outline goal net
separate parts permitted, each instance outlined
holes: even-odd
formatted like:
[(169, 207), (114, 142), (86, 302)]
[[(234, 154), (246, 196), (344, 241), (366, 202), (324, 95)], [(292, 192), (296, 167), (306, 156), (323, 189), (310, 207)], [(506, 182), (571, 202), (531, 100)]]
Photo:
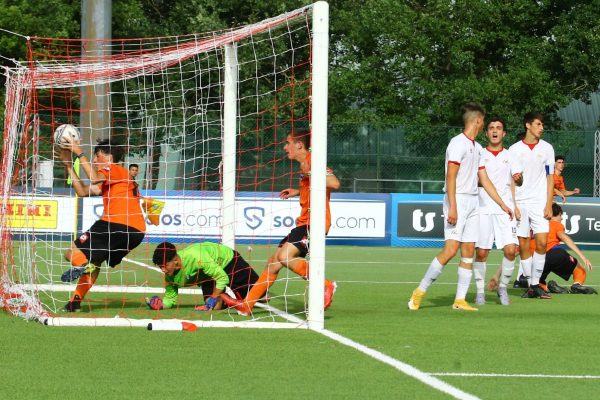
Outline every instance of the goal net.
[[(321, 2), (244, 27), (215, 32), (171, 37), (100, 41), (29, 37), (29, 59), (5, 70), (7, 95), (0, 183), (1, 225), (0, 305), (13, 314), (50, 325), (131, 326), (178, 327), (178, 321), (190, 321), (197, 326), (323, 327), (323, 303), (325, 223), (311, 225), (310, 278), (308, 282), (284, 268), (266, 296), (247, 317), (230, 309), (196, 313), (193, 306), (205, 304), (200, 284), (180, 288), (176, 307), (150, 311), (145, 298), (164, 295), (165, 276), (151, 261), (156, 244), (169, 240), (181, 250), (195, 243), (209, 241), (235, 248), (259, 275), (281, 239), (290, 232), (300, 211), (298, 199), (280, 200), (280, 190), (298, 186), (299, 164), (288, 159), (283, 149), (289, 132), (310, 129), (312, 135), (311, 220), (325, 221), (325, 195), (328, 23), (327, 3)], [(165, 202), (160, 215), (147, 215), (145, 240), (112, 269), (104, 263), (96, 282), (81, 303), (81, 313), (63, 311), (78, 283), (63, 283), (60, 276), (72, 266), (63, 256), (75, 240), (103, 215), (103, 196), (77, 196), (55, 146), (52, 133), (63, 123), (78, 127), (84, 152), (91, 158), (96, 140), (109, 138), (124, 151), (123, 168), (138, 165), (137, 183), (142, 197)], [(82, 169), (79, 177), (89, 184)], [(150, 218), (158, 219), (158, 225), (151, 224)]]

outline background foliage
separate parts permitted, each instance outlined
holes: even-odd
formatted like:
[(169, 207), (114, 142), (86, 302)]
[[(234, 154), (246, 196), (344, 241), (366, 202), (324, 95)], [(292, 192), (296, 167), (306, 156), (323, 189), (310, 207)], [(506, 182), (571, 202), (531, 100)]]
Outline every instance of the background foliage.
[[(405, 174), (420, 179), (443, 179), (437, 162), (449, 137), (460, 131), (459, 108), (467, 101), (477, 101), (484, 105), (489, 115), (502, 115), (507, 121), (511, 137), (521, 129), (521, 118), (526, 111), (535, 110), (547, 115), (546, 127), (559, 147), (558, 152), (570, 154), (578, 147), (589, 145), (590, 137), (558, 119), (556, 111), (576, 98), (587, 102), (600, 83), (600, 71), (597, 67), (600, 56), (600, 1), (546, 0), (485, 1), (477, 0), (450, 1), (444, 0), (330, 0), (330, 143), (339, 153), (331, 152), (333, 166), (342, 177), (345, 191), (352, 188), (352, 179), (363, 174), (378, 179)], [(250, 23), (305, 5), (309, 1), (237, 0), (112, 0), (112, 32), (114, 38), (165, 36), (208, 31)], [(68, 38), (80, 37), (80, 0), (0, 0), (0, 27), (23, 35)], [(3, 65), (11, 66), (10, 59), (26, 60), (27, 50), (25, 38), (0, 31), (0, 60)], [(364, 143), (366, 151), (350, 156), (347, 152), (357, 143)], [(571, 160), (591, 168), (589, 158)], [(373, 160), (361, 165), (357, 165), (361, 159)], [(586, 176), (582, 169), (573, 176)], [(377, 190), (386, 190), (386, 185), (379, 184)], [(414, 173), (408, 166), (418, 166)]]

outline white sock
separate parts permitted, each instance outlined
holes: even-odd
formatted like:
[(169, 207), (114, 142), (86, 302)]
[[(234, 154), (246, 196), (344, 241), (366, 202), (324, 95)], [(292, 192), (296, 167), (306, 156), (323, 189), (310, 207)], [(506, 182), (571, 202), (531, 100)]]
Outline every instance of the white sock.
[(470, 283), (472, 276), (472, 270), (467, 269), (459, 266), (458, 269), (458, 279), (456, 295), (456, 300), (460, 299), (464, 300), (469, 289)]
[(524, 260), (521, 260), (522, 274), (527, 280), (530, 285), (532, 283), (530, 283), (532, 271), (532, 257), (529, 258)]
[(486, 262), (477, 262), (477, 261), (473, 263), (473, 274), (475, 282), (476, 288), (477, 293), (484, 293), (485, 280), (486, 268)]
[(444, 266), (438, 261), (437, 257), (434, 257), (427, 271), (419, 285), (419, 289), (426, 292), (429, 287), (433, 284), (442, 272)]
[(524, 273), (522, 263), (523, 262), (519, 261), (519, 266), (518, 270), (517, 279), (522, 275), (524, 275)]
[(534, 251), (532, 265), (531, 285), (539, 285), (539, 280), (543, 272), (544, 268), (546, 255), (545, 254), (541, 255)]
[(499, 287), (507, 287), (508, 284), (512, 276), (514, 270), (515, 264), (515, 260), (510, 261), (505, 257), (503, 257), (501, 266), (502, 268), (499, 285)]

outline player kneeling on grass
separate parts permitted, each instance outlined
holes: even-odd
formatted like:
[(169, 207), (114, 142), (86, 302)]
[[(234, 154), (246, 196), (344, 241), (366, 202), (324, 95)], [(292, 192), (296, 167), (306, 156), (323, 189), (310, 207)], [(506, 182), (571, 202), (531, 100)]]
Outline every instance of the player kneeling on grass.
[[(127, 170), (118, 164), (122, 158), (122, 148), (107, 140), (100, 140), (94, 149), (94, 155), (91, 164), (83, 152), (78, 139), (68, 144), (58, 154), (72, 180), (74, 190), (79, 197), (102, 196), (104, 207), (102, 217), (77, 239), (71, 245), (70, 249), (66, 251), (65, 257), (73, 267), (62, 274), (61, 279), (64, 283), (79, 279), (76, 290), (64, 309), (68, 312), (80, 311), (81, 302), (99, 275), (99, 268), (104, 261), (111, 267), (118, 265), (124, 257), (141, 243), (145, 235), (146, 225), (137, 193), (137, 188), (129, 178)], [(80, 160), (80, 165), (90, 180), (90, 186), (83, 183), (73, 167), (72, 159), (73, 155)]]
[(153, 255), (153, 263), (159, 267), (165, 274), (165, 294), (162, 299), (158, 296), (154, 296), (147, 301), (148, 306), (155, 310), (172, 308), (177, 305), (179, 288), (187, 286), (198, 286), (202, 288), (205, 304), (194, 308), (195, 311), (203, 311), (218, 310), (222, 308), (222, 301), (220, 297), (228, 285), (238, 298), (243, 298), (247, 295), (249, 288), (258, 280), (258, 275), (239, 253), (224, 245), (210, 242), (205, 242), (189, 245), (184, 249), (178, 251), (172, 243), (162, 242), (156, 248)]
[[(598, 294), (594, 288), (584, 285), (586, 279), (587, 271), (592, 271), (592, 265), (565, 231), (565, 227), (562, 224), (562, 207), (555, 203), (552, 206), (552, 215), (547, 242), (547, 247), (546, 258), (543, 272), (540, 278), (540, 286), (548, 291), (552, 293), (567, 293), (590, 294)], [(574, 282), (569, 289), (560, 286), (553, 281), (549, 281), (546, 285), (546, 278), (552, 272), (568, 281), (572, 275)], [(583, 267), (575, 258), (568, 254), (566, 250), (559, 245), (562, 240), (583, 262)], [(532, 240), (532, 246), (535, 246), (535, 240)]]

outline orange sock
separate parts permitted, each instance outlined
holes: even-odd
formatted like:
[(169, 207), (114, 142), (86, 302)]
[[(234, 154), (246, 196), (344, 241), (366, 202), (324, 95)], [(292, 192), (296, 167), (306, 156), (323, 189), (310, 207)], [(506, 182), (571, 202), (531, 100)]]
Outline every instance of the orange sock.
[(269, 273), (267, 268), (262, 273), (259, 278), (249, 291), (245, 299), (246, 303), (252, 308), (258, 300), (264, 296), (266, 292), (271, 286), (277, 278), (277, 273)]
[(584, 268), (578, 265), (574, 270), (573, 273), (573, 277), (574, 283), (578, 283), (582, 285), (585, 283), (586, 278), (587, 274)]
[(81, 301), (93, 285), (95, 282), (99, 274), (99, 268), (97, 268), (91, 273), (82, 275), (79, 279), (74, 293), (70, 301), (77, 299), (77, 301)]
[(303, 278), (304, 280), (308, 279), (308, 263), (305, 259), (302, 259), (298, 260), (294, 263), (293, 272), (297, 274)]
[[(294, 266), (293, 272), (294, 272), (304, 278), (304, 279), (308, 279), (309, 264), (306, 260), (302, 259), (303, 260), (298, 260)], [(329, 280), (325, 279), (325, 286), (329, 286), (332, 282)]]
[(75, 251), (71, 258), (71, 265), (75, 267), (83, 266), (87, 264), (88, 264), (88, 262), (87, 258), (84, 253), (83, 253), (79, 251)]

